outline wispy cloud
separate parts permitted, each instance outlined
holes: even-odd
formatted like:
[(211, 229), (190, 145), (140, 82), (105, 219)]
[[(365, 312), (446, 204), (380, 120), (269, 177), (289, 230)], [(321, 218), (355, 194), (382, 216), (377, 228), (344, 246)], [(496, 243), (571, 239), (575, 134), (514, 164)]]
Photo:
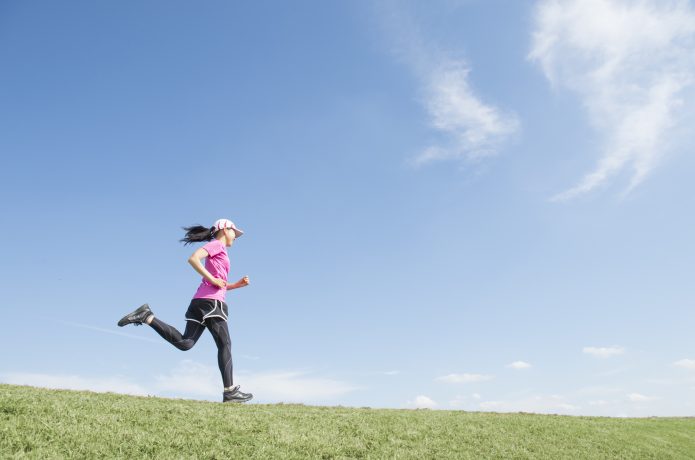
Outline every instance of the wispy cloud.
[[(254, 393), (255, 400), (265, 402), (296, 402), (307, 403), (328, 402), (362, 388), (359, 386), (333, 379), (313, 375), (307, 371), (291, 371), (241, 372), (235, 375), (235, 382), (243, 385), (244, 391), (250, 391)], [(209, 397), (218, 396), (221, 392), (221, 382), (219, 371), (216, 367), (202, 364), (189, 360), (183, 360), (169, 374), (158, 376), (157, 381), (157, 388), (161, 390), (181, 394), (197, 395)]]
[(461, 384), (470, 383), (481, 382), (490, 380), (494, 378), (494, 377), (490, 375), (478, 374), (465, 373), (461, 374), (454, 374), (456, 373), (438, 377), (435, 380), (439, 382), (450, 383), (463, 383)]
[(695, 81), (695, 12), (686, 0), (542, 0), (537, 3), (532, 49), (528, 58), (539, 63), (549, 81), (557, 88), (565, 87), (579, 94), (595, 129), (604, 137), (601, 157), (596, 167), (574, 187), (555, 196), (554, 200), (566, 200), (593, 190), (627, 168), (631, 168), (632, 176), (626, 193), (641, 183), (657, 164), (659, 159), (670, 148), (668, 132), (676, 122), (679, 109), (683, 104), (683, 90)]
[(673, 363), (673, 364), (678, 367), (695, 370), (695, 359), (682, 359), (680, 360)]
[(628, 399), (633, 402), (650, 402), (659, 399), (658, 397), (648, 396), (638, 393), (631, 393), (627, 395)]
[(123, 337), (155, 343), (159, 345), (167, 343), (160, 339), (123, 332), (119, 330), (114, 330), (102, 327), (74, 322), (44, 317), (39, 318), (39, 319), (56, 323), (88, 330), (114, 335), (118, 335)]
[[(619, 386), (595, 386), (582, 388), (572, 394), (575, 404), (582, 406), (581, 415), (610, 416), (633, 416), (637, 417), (646, 416), (689, 415), (693, 412), (687, 408), (688, 403), (692, 402), (692, 398), (686, 383), (682, 381), (682, 386), (669, 389), (669, 394), (667, 398), (662, 397), (651, 394), (631, 391)], [(650, 385), (654, 382), (646, 381), (643, 382)]]
[(464, 61), (446, 60), (429, 70), (425, 82), (426, 107), (430, 117), (431, 126), (437, 131), (446, 135), (444, 141), (428, 147), (413, 160), (417, 166), (437, 160), (462, 159), (474, 160), (496, 154), (501, 144), (519, 129), (519, 122), (515, 115), (503, 111), (482, 101), (472, 88), (469, 80), (470, 66)]
[(518, 370), (528, 369), (528, 368), (532, 367), (531, 364), (523, 361), (516, 361), (512, 363), (506, 366), (506, 367)]
[(301, 402), (307, 402), (314, 403), (332, 401), (351, 392), (363, 389), (363, 387), (334, 379), (316, 376), (304, 371), (273, 371), (271, 372), (241, 374), (238, 379), (261, 396), (264, 401)]
[(244, 359), (251, 360), (258, 360), (261, 358), (258, 356), (243, 354), (241, 354), (240, 357)]
[(381, 2), (380, 16), (391, 41), (395, 44), (393, 51), (413, 73), (420, 82), (423, 104), (428, 113), (430, 125), (439, 136), (440, 140), (428, 146), (411, 160), (413, 165), (418, 166), (441, 160), (476, 160), (497, 154), (502, 144), (520, 129), (520, 122), (515, 114), (485, 101), (471, 82), (471, 64), (462, 58), (453, 56), (459, 51), (444, 52), (439, 44), (433, 43), (410, 11), (406, 2), (386, 2)]
[(603, 400), (593, 400), (588, 402), (590, 406), (601, 407), (608, 406), (612, 404), (614, 404), (614, 402)]
[(469, 396), (463, 395), (456, 395), (454, 399), (449, 401), (449, 406), (454, 408), (458, 408), (462, 407), (466, 405), (472, 405), (477, 403), (481, 400), (481, 396), (477, 393), (473, 393), (473, 394)]
[(210, 397), (218, 397), (221, 393), (222, 385), (219, 370), (213, 366), (203, 364), (190, 360), (182, 360), (170, 371), (165, 374), (160, 374), (155, 377), (155, 386), (159, 391), (178, 395)]
[(594, 385), (581, 388), (577, 392), (578, 395), (587, 396), (592, 396), (596, 397), (597, 395), (601, 396), (610, 395), (614, 395), (620, 393), (624, 391), (621, 387), (601, 385)]
[(71, 374), (52, 374), (11, 372), (0, 375), (0, 379), (3, 383), (19, 385), (28, 385), (42, 388), (59, 389), (64, 389), (100, 392), (110, 392), (135, 395), (147, 395), (151, 393), (142, 386), (134, 383), (128, 379), (120, 376), (108, 377), (87, 377)]
[[(87, 390), (98, 392), (111, 392), (136, 395), (167, 395), (177, 397), (198, 397), (217, 400), (222, 396), (222, 381), (217, 367), (203, 364), (190, 360), (183, 360), (167, 373), (155, 376), (150, 384), (142, 385), (122, 376), (96, 377), (85, 377), (77, 375), (32, 373), (10, 373), (0, 374), (0, 381), (4, 383), (60, 389)], [(266, 402), (328, 403), (351, 392), (361, 389), (359, 386), (333, 379), (314, 375), (304, 371), (269, 371), (265, 372), (242, 372), (235, 376), (235, 383), (242, 383), (244, 391), (253, 391), (255, 401)]]
[(621, 367), (619, 368), (611, 369), (599, 372), (598, 371), (595, 375), (602, 378), (618, 375), (627, 371), (631, 369), (630, 367)]
[(601, 358), (606, 358), (614, 356), (621, 355), (625, 353), (625, 348), (616, 346), (611, 347), (584, 347), (582, 351), (586, 354)]

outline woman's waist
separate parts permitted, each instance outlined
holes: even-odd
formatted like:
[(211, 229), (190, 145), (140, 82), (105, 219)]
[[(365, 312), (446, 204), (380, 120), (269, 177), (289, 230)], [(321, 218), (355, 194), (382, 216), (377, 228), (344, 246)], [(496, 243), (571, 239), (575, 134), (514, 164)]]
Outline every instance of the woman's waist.
[[(212, 283), (208, 280), (204, 278), (201, 281), (200, 286), (204, 285), (219, 288), (217, 285), (216, 285)], [(217, 279), (221, 279), (222, 280), (226, 283), (228, 281), (226, 276), (223, 276), (219, 275), (221, 276), (216, 276)], [(220, 288), (221, 289), (223, 289), (224, 288)]]

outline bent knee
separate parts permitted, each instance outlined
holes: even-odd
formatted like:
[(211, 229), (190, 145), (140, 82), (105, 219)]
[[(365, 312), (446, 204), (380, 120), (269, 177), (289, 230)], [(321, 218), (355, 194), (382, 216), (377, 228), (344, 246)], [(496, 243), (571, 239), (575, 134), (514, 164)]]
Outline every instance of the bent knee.
[(178, 349), (182, 351), (187, 351), (194, 347), (195, 342), (191, 340), (184, 340), (174, 344)]

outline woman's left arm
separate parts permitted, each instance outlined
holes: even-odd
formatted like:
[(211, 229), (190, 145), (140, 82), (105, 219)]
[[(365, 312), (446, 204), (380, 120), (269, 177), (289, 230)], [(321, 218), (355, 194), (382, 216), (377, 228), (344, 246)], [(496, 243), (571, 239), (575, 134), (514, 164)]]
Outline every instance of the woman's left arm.
[(250, 284), (248, 276), (245, 276), (235, 283), (229, 284), (228, 282), (227, 286), (227, 290), (235, 289), (247, 286), (249, 284)]

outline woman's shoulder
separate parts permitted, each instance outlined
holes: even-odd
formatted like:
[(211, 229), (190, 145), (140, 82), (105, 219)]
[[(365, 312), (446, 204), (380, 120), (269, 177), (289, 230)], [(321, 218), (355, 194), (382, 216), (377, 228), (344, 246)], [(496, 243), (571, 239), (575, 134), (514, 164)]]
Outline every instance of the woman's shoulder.
[(207, 251), (210, 256), (213, 256), (217, 254), (222, 252), (226, 253), (224, 244), (220, 240), (214, 239), (201, 247)]

